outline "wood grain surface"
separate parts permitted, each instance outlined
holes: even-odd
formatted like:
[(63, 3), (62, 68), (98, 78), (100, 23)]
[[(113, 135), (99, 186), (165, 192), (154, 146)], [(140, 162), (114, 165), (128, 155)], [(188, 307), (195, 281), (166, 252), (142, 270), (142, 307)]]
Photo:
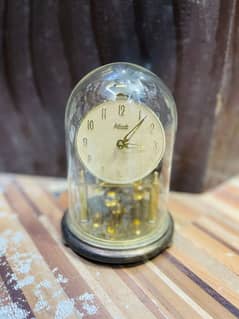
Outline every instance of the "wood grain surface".
[(170, 193), (170, 208), (176, 224), (173, 245), (161, 255), (141, 265), (126, 267), (114, 267), (92, 263), (76, 255), (63, 244), (60, 229), (60, 222), (64, 211), (67, 206), (66, 182), (62, 180), (12, 175), (1, 175), (0, 180), (1, 191), (0, 198), (0, 319), (51, 318), (59, 319), (72, 318), (112, 318), (116, 319), (133, 318), (146, 319), (165, 318), (190, 318), (222, 319), (239, 318), (239, 204), (239, 178), (235, 178), (215, 189), (201, 195)]

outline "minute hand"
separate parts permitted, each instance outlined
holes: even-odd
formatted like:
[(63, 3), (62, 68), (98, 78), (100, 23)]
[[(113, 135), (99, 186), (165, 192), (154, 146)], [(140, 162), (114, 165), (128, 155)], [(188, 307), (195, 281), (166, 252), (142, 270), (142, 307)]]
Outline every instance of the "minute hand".
[(137, 130), (142, 124), (146, 118), (148, 116), (146, 116), (138, 122), (123, 138), (124, 143), (125, 142), (129, 141)]

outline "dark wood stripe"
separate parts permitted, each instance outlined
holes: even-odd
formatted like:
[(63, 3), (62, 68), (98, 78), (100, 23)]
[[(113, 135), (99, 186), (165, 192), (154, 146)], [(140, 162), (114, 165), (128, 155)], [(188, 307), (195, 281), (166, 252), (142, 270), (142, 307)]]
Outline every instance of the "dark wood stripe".
[(183, 273), (195, 283), (209, 295), (212, 297), (225, 308), (232, 314), (238, 318), (239, 318), (239, 309), (229, 301), (221, 295), (193, 272), (183, 264), (176, 258), (173, 256), (167, 251), (163, 255), (173, 264)]
[(15, 275), (6, 257), (7, 256), (1, 256), (0, 259), (0, 275), (3, 281), (13, 303), (17, 305), (17, 306), (25, 311), (26, 311), (27, 315), (26, 319), (30, 319), (35, 318), (35, 316), (23, 292), (17, 285), (17, 281), (14, 279)]
[[(69, 280), (67, 284), (60, 283), (63, 289), (69, 298), (74, 298), (78, 295), (84, 294), (85, 292), (94, 293), (74, 266), (70, 262), (55, 240), (50, 235), (46, 228), (41, 224), (37, 218), (37, 216), (41, 212), (36, 212), (34, 204), (23, 190), (19, 191), (19, 184), (18, 186), (11, 184), (4, 194), (9, 204), (18, 214), (20, 221), (28, 233), (48, 265), (50, 269), (57, 267), (60, 273)], [(110, 315), (95, 295), (95, 303), (98, 308), (99, 309), (95, 315), (88, 315), (84, 314), (84, 318), (91, 318), (104, 319), (111, 318)]]
[(233, 246), (229, 244), (221, 238), (218, 236), (214, 234), (210, 231), (201, 225), (196, 222), (193, 222), (192, 224), (205, 233), (209, 236), (216, 240), (234, 252), (234, 253), (239, 254), (239, 249), (238, 249)]
[(166, 319), (166, 317), (162, 314), (158, 308), (152, 301), (145, 293), (141, 288), (127, 273), (127, 272), (122, 269), (118, 268), (115, 268), (114, 270), (117, 274), (139, 299), (149, 310), (151, 312), (158, 318)]

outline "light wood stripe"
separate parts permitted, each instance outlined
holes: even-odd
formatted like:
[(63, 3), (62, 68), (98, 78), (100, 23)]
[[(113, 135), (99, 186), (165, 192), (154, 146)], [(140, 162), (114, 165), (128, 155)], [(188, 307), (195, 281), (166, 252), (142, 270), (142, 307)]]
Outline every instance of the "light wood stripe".
[(202, 198), (202, 202), (206, 202), (208, 209), (210, 206), (211, 210), (217, 210), (222, 216), (222, 218), (229, 218), (230, 220), (238, 225), (239, 223), (239, 219), (238, 208), (235, 207), (231, 205), (227, 202), (223, 200), (220, 198), (218, 198), (212, 194), (207, 194)]
[(238, 187), (236, 187), (232, 185), (227, 185), (227, 187), (218, 189), (213, 192), (214, 196), (224, 199), (227, 202), (229, 202), (235, 205), (236, 206), (238, 206), (239, 195), (238, 194)]
[(200, 206), (200, 210), (206, 213), (202, 214), (199, 210), (199, 214), (197, 219), (201, 218), (201, 214), (207, 217), (208, 218), (213, 218), (211, 219), (216, 220), (219, 222), (225, 227), (227, 226), (234, 230), (237, 233), (239, 233), (239, 223), (236, 218), (235, 213), (230, 214), (230, 208), (227, 207), (227, 211), (225, 213), (224, 207), (219, 204), (214, 202), (214, 196), (210, 197), (207, 195), (203, 195), (199, 203), (196, 200), (192, 209), (195, 209), (195, 206), (198, 210), (198, 206)]

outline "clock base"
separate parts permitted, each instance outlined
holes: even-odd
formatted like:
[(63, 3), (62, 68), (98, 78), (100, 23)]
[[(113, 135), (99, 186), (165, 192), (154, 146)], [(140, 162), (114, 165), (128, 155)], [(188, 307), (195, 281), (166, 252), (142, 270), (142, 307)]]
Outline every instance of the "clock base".
[(112, 264), (128, 264), (144, 262), (154, 257), (170, 246), (172, 239), (174, 227), (174, 223), (172, 218), (169, 213), (169, 225), (164, 234), (159, 238), (155, 241), (146, 246), (134, 249), (127, 249), (123, 250), (111, 249), (100, 248), (89, 244), (83, 241), (74, 235), (69, 228), (66, 217), (68, 213), (65, 213), (62, 219), (61, 228), (62, 226), (62, 231), (65, 242), (66, 245), (70, 247), (73, 251), (79, 255), (91, 260), (98, 262)]

